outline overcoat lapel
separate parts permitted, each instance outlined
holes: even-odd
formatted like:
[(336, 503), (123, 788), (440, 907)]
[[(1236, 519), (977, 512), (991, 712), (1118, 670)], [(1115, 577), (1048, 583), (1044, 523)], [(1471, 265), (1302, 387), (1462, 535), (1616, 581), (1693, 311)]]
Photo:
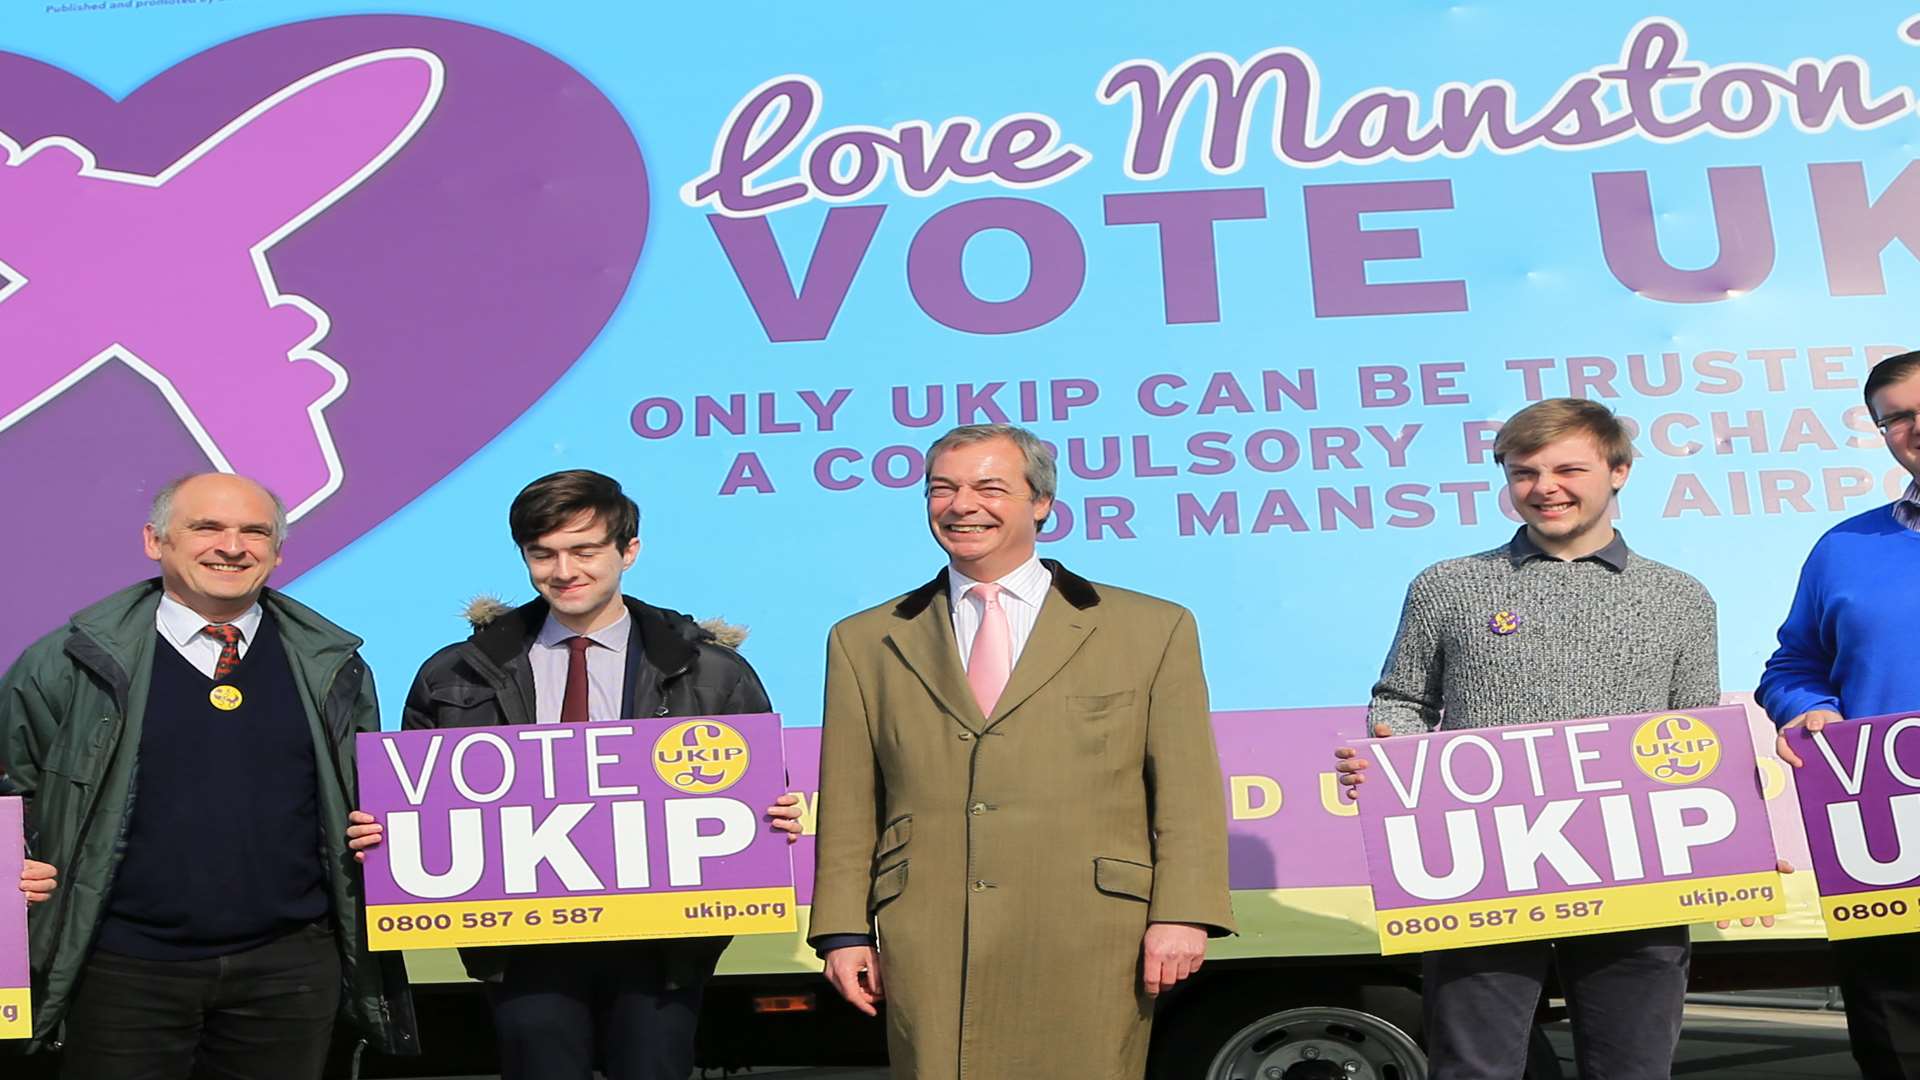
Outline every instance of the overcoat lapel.
[(1097, 616), (1094, 610), (1073, 606), (1060, 592), (1056, 581), (1042, 607), (1033, 629), (986, 726), (990, 730), (1004, 720), (1007, 715), (1059, 674), (1093, 632)]
[(945, 571), (937, 579), (909, 596), (895, 611), (900, 620), (886, 638), (905, 663), (919, 677), (937, 703), (977, 736), (987, 727), (961, 665), (953, 629)]

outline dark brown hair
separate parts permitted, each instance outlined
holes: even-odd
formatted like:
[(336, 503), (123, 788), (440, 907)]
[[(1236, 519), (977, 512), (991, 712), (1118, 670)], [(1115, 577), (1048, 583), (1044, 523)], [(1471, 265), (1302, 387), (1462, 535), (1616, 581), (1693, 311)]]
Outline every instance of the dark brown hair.
[(606, 528), (608, 542), (623, 551), (637, 535), (639, 523), (638, 507), (613, 478), (593, 471), (576, 469), (552, 473), (529, 484), (514, 498), (509, 511), (510, 530), (516, 545), (524, 548), (546, 534), (565, 527), (585, 512), (592, 514), (594, 519)]
[(1872, 367), (1865, 382), (1863, 396), (1870, 413), (1877, 422), (1879, 418), (1874, 408), (1873, 399), (1878, 391), (1920, 372), (1920, 350), (1908, 352), (1887, 358)]

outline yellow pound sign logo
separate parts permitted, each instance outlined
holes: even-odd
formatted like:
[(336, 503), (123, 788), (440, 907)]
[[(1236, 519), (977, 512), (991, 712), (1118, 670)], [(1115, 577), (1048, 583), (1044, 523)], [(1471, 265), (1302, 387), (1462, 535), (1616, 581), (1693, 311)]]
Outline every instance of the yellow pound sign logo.
[(1634, 762), (1646, 776), (1661, 783), (1680, 785), (1698, 782), (1712, 773), (1721, 756), (1721, 741), (1714, 729), (1700, 719), (1686, 714), (1673, 713), (1656, 716), (1642, 723), (1633, 737)]
[(240, 707), (243, 702), (243, 694), (237, 687), (226, 685), (217, 685), (210, 690), (209, 697), (210, 703), (215, 707), (223, 711), (232, 711)]
[(722, 791), (734, 785), (745, 775), (750, 758), (747, 742), (737, 730), (716, 720), (696, 719), (674, 724), (656, 740), (653, 750), (653, 765), (660, 778), (677, 791), (692, 794), (708, 794)]

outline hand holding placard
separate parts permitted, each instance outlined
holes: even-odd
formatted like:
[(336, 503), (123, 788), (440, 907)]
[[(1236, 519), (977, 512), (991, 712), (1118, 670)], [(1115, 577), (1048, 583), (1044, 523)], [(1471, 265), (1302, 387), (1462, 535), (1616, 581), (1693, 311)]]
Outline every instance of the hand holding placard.
[[(1349, 800), (1358, 800), (1359, 786), (1366, 778), (1367, 762), (1354, 747), (1341, 746), (1335, 750), (1336, 770), (1344, 797)], [(1392, 735), (1390, 726), (1383, 723), (1373, 725), (1372, 731), (1375, 738), (1386, 738)]]
[(1822, 731), (1826, 725), (1842, 723), (1843, 719), (1840, 714), (1831, 710), (1817, 709), (1807, 711), (1789, 721), (1783, 728), (1776, 740), (1776, 754), (1788, 764), (1796, 768), (1802, 768), (1805, 762), (1794, 750), (1787, 734), (1791, 731), (1803, 729), (1807, 732), (1814, 733)]
[[(18, 797), (0, 797), (0, 881), (19, 879), (18, 889), (0, 888), (0, 1039), (27, 1038), (32, 1035), (26, 907), (30, 900), (51, 895), (53, 881), (52, 868), (43, 863), (29, 863), (24, 856), (23, 803)], [(36, 871), (34, 867), (44, 867), (47, 872)]]
[(24, 893), (29, 904), (42, 903), (51, 899), (58, 886), (57, 868), (47, 863), (26, 858), (23, 863), (20, 879), (20, 891)]

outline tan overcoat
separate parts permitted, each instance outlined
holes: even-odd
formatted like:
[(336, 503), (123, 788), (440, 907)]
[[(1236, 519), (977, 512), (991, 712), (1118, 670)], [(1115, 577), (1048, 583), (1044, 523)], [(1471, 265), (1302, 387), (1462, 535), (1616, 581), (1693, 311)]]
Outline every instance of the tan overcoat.
[(992, 716), (982, 716), (967, 683), (953, 632), (946, 572), (918, 590), (837, 623), (829, 637), (811, 941), (833, 934), (877, 934), (885, 980), (890, 1059), (895, 1080), (1137, 1080), (1143, 1074), (1153, 1006), (1141, 988), (1141, 943), (1148, 921), (1197, 923), (1219, 936), (1233, 929), (1227, 881), (1225, 804), (1193, 617), (1173, 603), (1083, 580), (1048, 559), (1054, 583)]

